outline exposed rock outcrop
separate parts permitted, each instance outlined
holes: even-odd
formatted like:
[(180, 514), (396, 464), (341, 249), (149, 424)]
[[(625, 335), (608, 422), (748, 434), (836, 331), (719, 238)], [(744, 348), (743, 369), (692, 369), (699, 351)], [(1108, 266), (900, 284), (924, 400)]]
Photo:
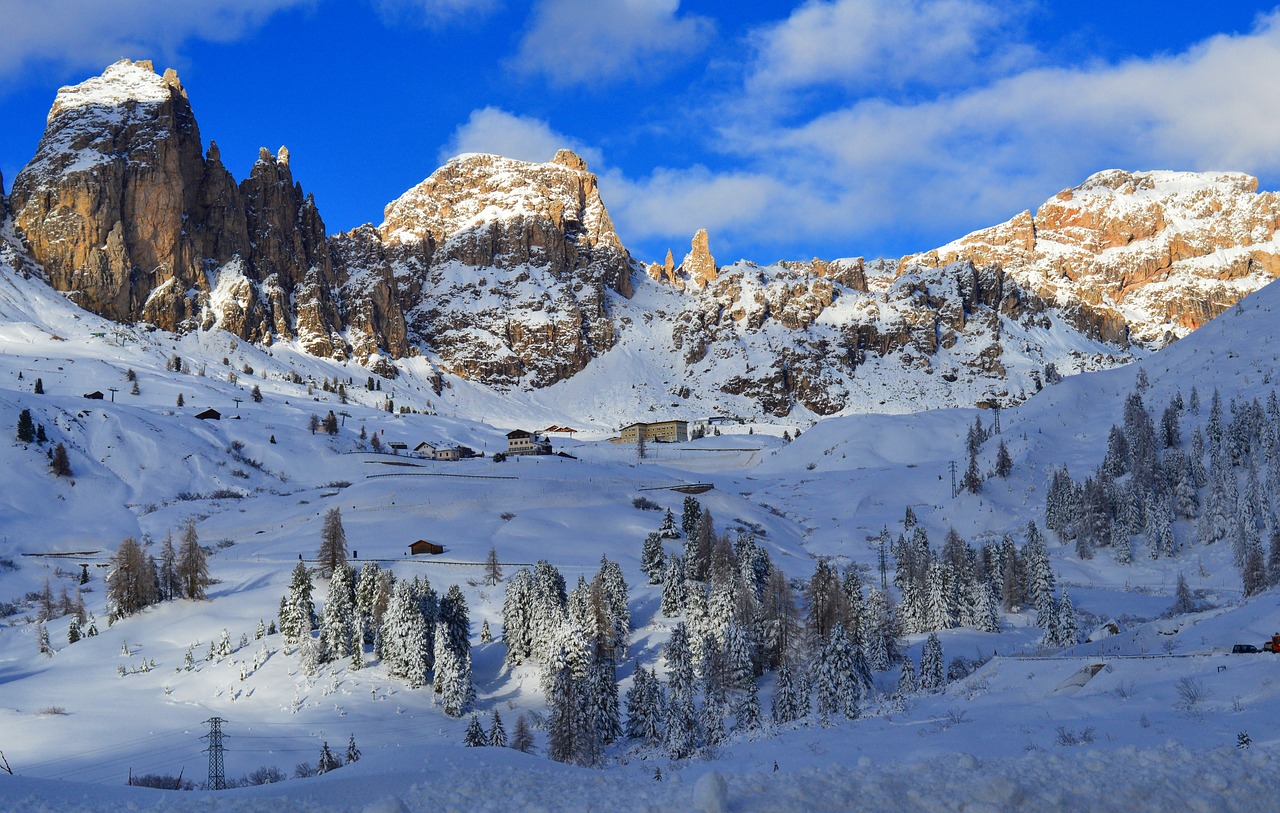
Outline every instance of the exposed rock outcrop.
[(1095, 174), (1079, 186), (1062, 191), (1033, 213), (1023, 212), (1006, 223), (975, 232), (939, 249), (901, 259), (902, 274), (914, 267), (937, 267), (964, 260), (980, 266), (1000, 265), (1024, 287), (1060, 305), (1076, 326), (1102, 341), (1122, 343), (1132, 339), (1148, 347), (1161, 347), (1218, 315), (1241, 298), (1280, 275), (1280, 244), (1276, 232), (1280, 216), (1280, 198), (1274, 193), (1257, 193), (1257, 179), (1240, 173), (1132, 172), (1109, 170)]
[(708, 233), (705, 229), (699, 229), (695, 234), (692, 240), (690, 253), (686, 255), (676, 273), (680, 274), (685, 279), (688, 286), (698, 290), (704, 289), (717, 278), (717, 268), (714, 257), (710, 254)]
[(360, 321), (369, 318), (369, 301), (394, 301), (389, 274), (363, 297), (339, 297), (345, 274), (333, 264), (323, 222), (312, 198), (294, 181), (284, 147), (274, 159), (264, 148), (248, 179), (237, 186), (213, 142), (204, 156), (199, 130), (185, 90), (171, 68), (159, 77), (150, 62), (121, 60), (102, 75), (59, 91), (36, 155), (15, 180), (13, 209), (34, 259), (43, 265), (51, 284), (85, 308), (121, 322), (145, 321), (175, 332), (217, 326), (253, 342), (296, 340), (311, 354), (345, 358), (352, 350), (361, 362), (380, 350), (394, 356), (408, 352), (402, 329), (397, 334), (394, 315), (383, 320), (386, 333), (362, 333), (358, 348), (349, 347), (341, 335), (347, 328), (343, 306), (350, 303)]
[(617, 328), (610, 314), (609, 295), (631, 296), (633, 262), (618, 238), (598, 192), (597, 181), (577, 154), (562, 149), (549, 164), (534, 164), (488, 155), (467, 155), (454, 159), (386, 208), (384, 224), (378, 230), (393, 273), (411, 340), (436, 354), (447, 371), (498, 386), (546, 386), (580, 372), (592, 358), (615, 346)]

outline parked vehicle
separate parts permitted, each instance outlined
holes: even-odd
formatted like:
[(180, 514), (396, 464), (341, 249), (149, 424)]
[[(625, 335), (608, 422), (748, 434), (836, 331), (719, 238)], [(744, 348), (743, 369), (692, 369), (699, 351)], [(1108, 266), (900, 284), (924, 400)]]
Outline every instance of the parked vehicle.
[(1233, 646), (1232, 653), (1235, 654), (1251, 654), (1261, 652), (1257, 646), (1250, 644), (1237, 644)]

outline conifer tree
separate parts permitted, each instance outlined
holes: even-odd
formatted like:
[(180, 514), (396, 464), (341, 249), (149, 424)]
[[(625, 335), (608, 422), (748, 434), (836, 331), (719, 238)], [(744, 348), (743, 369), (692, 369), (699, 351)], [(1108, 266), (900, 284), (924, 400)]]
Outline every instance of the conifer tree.
[(668, 617), (678, 615), (685, 610), (686, 584), (683, 558), (673, 555), (667, 559), (665, 571), (663, 577), (663, 586), (660, 606), (660, 610), (663, 616)]
[(350, 764), (360, 760), (362, 755), (360, 750), (357, 747), (354, 740), (354, 734), (351, 734), (349, 740), (348, 746), (345, 758), (345, 763)]
[(775, 724), (782, 725), (801, 718), (808, 712), (807, 701), (802, 708), (800, 701), (800, 692), (790, 659), (784, 659), (778, 669), (778, 674), (771, 706), (771, 715)]
[(341, 518), (339, 507), (333, 507), (326, 513), (321, 536), (321, 543), (317, 557), (317, 562), (320, 574), (325, 578), (329, 578), (336, 568), (345, 565), (347, 560), (347, 541)]
[(426, 668), (427, 630), (411, 582), (403, 580), (396, 583), (386, 612), (381, 630), (383, 658), (388, 674), (403, 679), (411, 688), (426, 684)]
[(688, 629), (685, 623), (681, 621), (674, 629), (663, 651), (668, 673), (669, 696), (673, 703), (682, 700), (692, 698), (694, 691), (694, 671)]
[(510, 743), (510, 747), (523, 753), (528, 753), (532, 751), (534, 746), (534, 737), (524, 714), (520, 714), (517, 718)]
[(161, 600), (173, 600), (182, 596), (182, 587), (177, 570), (177, 556), (174, 546), (172, 531), (166, 533), (162, 542), (161, 555), (158, 566), (159, 586), (159, 592)]
[(20, 442), (29, 443), (34, 442), (36, 437), (35, 427), (30, 410), (25, 408), (20, 412), (17, 427), (17, 438)]
[(666, 742), (669, 756), (673, 759), (687, 759), (696, 753), (702, 739), (701, 725), (691, 696), (671, 700), (667, 712), (667, 721)]
[(82, 636), (79, 620), (73, 615), (70, 620), (68, 628), (68, 643), (73, 644), (79, 641)]
[(315, 612), (312, 597), (313, 588), (310, 575), (303, 562), (299, 561), (292, 572), (292, 577), (289, 592), (281, 602), (280, 619), (280, 630), (286, 644), (297, 645), (314, 627)]
[(135, 613), (158, 600), (156, 580), (148, 559), (134, 537), (125, 537), (111, 560), (112, 568), (107, 578), (107, 596), (111, 618), (115, 620)]
[(480, 642), (485, 644), (493, 642), (493, 638), (487, 619), (483, 619), (479, 636)]
[(507, 647), (506, 663), (511, 666), (519, 665), (533, 655), (532, 630), (532, 577), (528, 569), (520, 569), (507, 583), (502, 612), (503, 632), (503, 640)]
[(335, 658), (350, 657), (356, 645), (363, 646), (363, 641), (355, 642), (354, 637), (355, 618), (354, 593), (351, 570), (343, 563), (334, 569), (329, 585), (323, 612), (323, 634), (328, 648)]
[(1007, 478), (1011, 475), (1013, 468), (1013, 462), (1002, 437), (998, 445), (995, 469), (996, 474), (1001, 478)]
[(662, 523), (657, 533), (660, 539), (677, 539), (681, 538), (680, 531), (676, 529), (674, 517), (670, 508), (667, 508)]
[(919, 676), (919, 686), (921, 690), (929, 692), (942, 689), (945, 684), (944, 669), (944, 658), (940, 641), (936, 633), (931, 633), (925, 642), (922, 652)]
[(910, 657), (904, 657), (902, 660), (896, 694), (899, 697), (907, 697), (913, 695), (919, 690), (919, 687), (914, 663)]
[(342, 766), (341, 763), (336, 755), (330, 750), (326, 740), (323, 744), (321, 753), (317, 761), (316, 770), (316, 774), (323, 774)]
[(479, 721), (478, 716), (473, 714), (466, 730), (464, 741), (464, 746), (469, 747), (482, 747), (488, 745), (488, 739)]
[(649, 579), (649, 583), (655, 585), (662, 582), (666, 564), (666, 559), (660, 535), (656, 533), (651, 533), (646, 536), (641, 553), (641, 570)]
[(195, 600), (204, 600), (210, 580), (208, 570), (207, 553), (199, 544), (194, 521), (189, 521), (183, 532), (176, 567), (176, 574), (181, 587), (181, 593), (183, 597)]
[(487, 745), (493, 747), (507, 747), (508, 743), (508, 739), (500, 716), (498, 710), (494, 709), (492, 713), (492, 718), (490, 727), (486, 737)]
[(50, 464), (50, 471), (55, 475), (61, 477), (71, 477), (73, 473), (70, 465), (67, 451), (63, 443), (58, 443), (53, 451)]
[(1058, 645), (1066, 647), (1073, 646), (1078, 643), (1079, 633), (1077, 627), (1075, 611), (1066, 588), (1064, 587), (1058, 609), (1057, 616), (1059, 632)]

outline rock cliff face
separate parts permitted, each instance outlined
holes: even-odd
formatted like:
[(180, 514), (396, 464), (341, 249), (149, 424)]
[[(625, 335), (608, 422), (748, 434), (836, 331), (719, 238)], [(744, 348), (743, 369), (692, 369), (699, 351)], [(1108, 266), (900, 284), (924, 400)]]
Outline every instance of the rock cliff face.
[(336, 297), (345, 274), (333, 265), (323, 222), (313, 202), (292, 179), (286, 149), (273, 159), (264, 149), (249, 178), (238, 186), (222, 163), (215, 143), (205, 157), (199, 130), (185, 90), (172, 69), (159, 77), (150, 62), (122, 61), (110, 66), (104, 74), (58, 92), (35, 158), (20, 172), (14, 183), (12, 210), (34, 259), (43, 266), (51, 284), (87, 309), (119, 321), (146, 322), (175, 331), (218, 326), (251, 341), (297, 340), (310, 353), (341, 358), (353, 351), (362, 360), (380, 349), (395, 355), (406, 350), (402, 329), (397, 336), (392, 317), (377, 341), (350, 348), (340, 336), (347, 326), (338, 303), (349, 303), (357, 311), (367, 310), (367, 301), (394, 301), (388, 291), (372, 288), (356, 299)]
[[(609, 296), (631, 297), (632, 260), (617, 236), (598, 193), (596, 178), (577, 155), (562, 149), (549, 164), (532, 164), (489, 155), (468, 155), (454, 159), (386, 208), (384, 222), (377, 232), (394, 278), (411, 340), (436, 355), (446, 371), (497, 386), (547, 386), (582, 371), (589, 361), (616, 344), (617, 327), (610, 313)], [(355, 238), (350, 234), (335, 242), (339, 245)]]
[(1078, 327), (1105, 341), (1123, 343), (1130, 340), (1156, 348), (1190, 332), (1280, 274), (1280, 244), (1276, 232), (1280, 217), (1280, 198), (1274, 193), (1257, 193), (1257, 179), (1237, 173), (1128, 172), (1111, 170), (1095, 174), (1078, 187), (1060, 192), (1032, 213), (1025, 212), (1003, 224), (982, 230), (933, 251), (902, 258), (900, 273), (919, 267), (935, 267), (965, 260), (980, 266), (1000, 266), (1021, 285), (1063, 308)]

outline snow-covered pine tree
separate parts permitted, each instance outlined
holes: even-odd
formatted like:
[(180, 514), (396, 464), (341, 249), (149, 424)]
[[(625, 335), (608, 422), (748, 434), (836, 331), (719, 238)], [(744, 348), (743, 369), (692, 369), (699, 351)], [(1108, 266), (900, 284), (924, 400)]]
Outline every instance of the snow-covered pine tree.
[(1058, 629), (1058, 646), (1068, 647), (1077, 645), (1079, 637), (1075, 611), (1066, 588), (1064, 586), (1061, 599), (1058, 603), (1057, 613)]
[(666, 565), (666, 558), (662, 543), (662, 539), (658, 533), (650, 533), (646, 537), (642, 547), (641, 558), (641, 571), (649, 578), (649, 583), (655, 585), (661, 583)]
[(886, 593), (878, 588), (873, 588), (868, 592), (863, 620), (863, 629), (862, 638), (868, 665), (874, 672), (887, 670), (897, 655), (897, 644), (892, 606)]
[(359, 761), (362, 755), (360, 750), (358, 749), (354, 740), (354, 734), (350, 734), (349, 741), (344, 763), (349, 764)]
[(444, 620), (437, 623), (435, 638), (435, 658), (433, 686), (440, 695), (443, 710), (448, 716), (459, 717), (468, 711), (475, 698), (475, 691), (472, 679), (469, 647), (461, 652), (455, 651), (454, 646), (449, 640), (448, 626)]
[(685, 759), (694, 755), (700, 746), (703, 736), (699, 719), (691, 697), (682, 697), (678, 699), (672, 699), (667, 708), (667, 720), (666, 741), (668, 753), (671, 759)]
[(1013, 468), (1013, 462), (1003, 438), (1001, 438), (998, 445), (995, 467), (995, 472), (998, 477), (1002, 478), (1007, 478), (1012, 474)]
[(503, 640), (507, 647), (506, 662), (509, 666), (519, 665), (532, 656), (533, 652), (531, 621), (532, 597), (533, 581), (529, 569), (520, 569), (508, 580), (502, 610)]
[(688, 626), (682, 622), (677, 624), (663, 650), (663, 655), (668, 675), (669, 697), (673, 703), (687, 699), (692, 699), (694, 692), (694, 668)]
[(808, 712), (807, 702), (802, 705), (798, 678), (794, 673), (791, 659), (784, 659), (778, 669), (778, 673), (771, 705), (771, 714), (774, 724), (783, 725), (805, 716)]
[(943, 649), (936, 633), (930, 633), (923, 647), (919, 675), (919, 686), (922, 691), (930, 692), (937, 691), (945, 686)]
[(843, 624), (836, 624), (826, 639), (820, 651), (814, 677), (817, 700), (817, 711), (825, 721), (842, 714), (851, 720), (859, 715), (860, 697), (859, 681), (855, 680), (852, 647)]
[(486, 736), (486, 744), (491, 747), (500, 747), (504, 748), (508, 746), (508, 739), (498, 710), (494, 709), (492, 712), (491, 724)]
[(286, 644), (295, 645), (314, 628), (313, 620), (315, 616), (314, 604), (312, 598), (312, 584), (310, 574), (301, 560), (294, 566), (289, 591), (281, 603), (280, 629)]
[(380, 633), (382, 644), (382, 655), (388, 674), (403, 679), (411, 687), (425, 685), (427, 669), (426, 662), (427, 632), (411, 582), (403, 580), (395, 584)]
[(686, 583), (683, 557), (673, 555), (667, 559), (663, 580), (663, 586), (660, 607), (660, 611), (665, 618), (677, 615), (685, 610)]
[(913, 695), (919, 691), (918, 681), (914, 663), (910, 657), (904, 657), (902, 660), (897, 687), (895, 694), (901, 698)]
[(488, 740), (484, 731), (480, 723), (477, 715), (473, 714), (466, 730), (463, 744), (467, 747), (482, 747), (488, 745)]
[(327, 597), (323, 610), (322, 633), (325, 637), (328, 650), (336, 658), (349, 657), (352, 653), (355, 609), (354, 604), (354, 590), (351, 571), (345, 564), (335, 565), (329, 585)]
[(756, 730), (760, 726), (761, 709), (757, 684), (753, 678), (748, 683), (744, 691), (740, 694), (733, 710), (735, 718), (734, 731), (739, 732)]
[(695, 496), (686, 496), (683, 503), (683, 508), (681, 526), (685, 539), (696, 538), (697, 527), (702, 514), (702, 506)]
[(929, 564), (926, 577), (925, 622), (925, 629), (932, 630), (948, 629), (954, 626), (947, 598), (947, 582), (943, 564), (936, 559)]
[(836, 624), (848, 624), (851, 616), (848, 598), (843, 590), (838, 572), (826, 557), (820, 557), (815, 564), (815, 570), (807, 586), (808, 609), (807, 620), (807, 630), (812, 639), (817, 642), (824, 641)]
[(665, 513), (663, 520), (657, 533), (660, 539), (677, 539), (681, 538), (680, 531), (676, 529), (674, 517), (670, 508), (668, 508)]
[(487, 618), (482, 620), (482, 623), (479, 635), (480, 642), (483, 644), (487, 644), (493, 642), (493, 637), (488, 623)]
[(592, 583), (593, 608), (603, 617), (596, 619), (603, 635), (601, 655), (614, 664), (625, 660), (631, 629), (628, 588), (619, 565), (602, 555), (600, 568)]
[(470, 653), (469, 612), (465, 598), (459, 586), (455, 584), (450, 586), (444, 597), (439, 603), (438, 619), (447, 635), (447, 645), (461, 659), (466, 659), (469, 663)]
[(322, 750), (317, 762), (316, 769), (316, 774), (323, 774), (342, 766), (342, 764), (336, 755), (332, 753), (326, 741), (323, 743)]
[(73, 615), (70, 620), (68, 628), (68, 643), (73, 644), (79, 641), (82, 636), (79, 620)]

